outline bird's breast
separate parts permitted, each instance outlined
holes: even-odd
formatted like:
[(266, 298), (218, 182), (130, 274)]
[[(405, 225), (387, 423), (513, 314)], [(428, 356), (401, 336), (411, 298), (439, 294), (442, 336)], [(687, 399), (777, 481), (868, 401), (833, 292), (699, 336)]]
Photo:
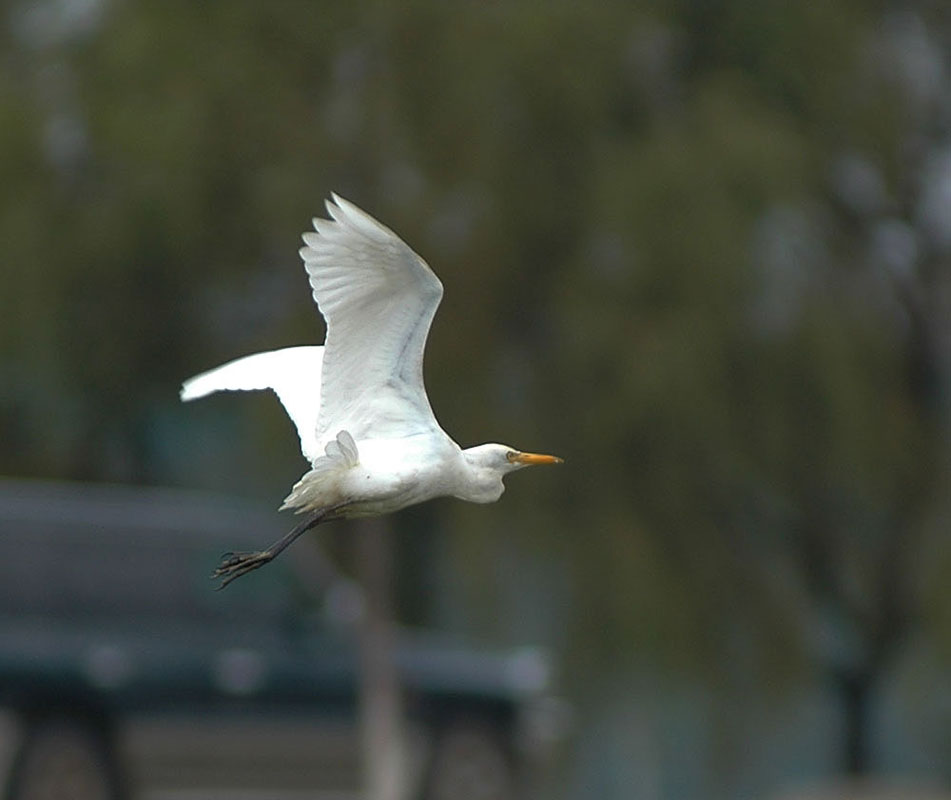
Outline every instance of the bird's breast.
[(354, 498), (351, 508), (354, 516), (387, 513), (449, 493), (457, 467), (458, 453), (425, 437), (408, 437), (396, 440), (368, 440), (356, 443), (360, 454), (360, 463), (348, 472), (344, 492)]

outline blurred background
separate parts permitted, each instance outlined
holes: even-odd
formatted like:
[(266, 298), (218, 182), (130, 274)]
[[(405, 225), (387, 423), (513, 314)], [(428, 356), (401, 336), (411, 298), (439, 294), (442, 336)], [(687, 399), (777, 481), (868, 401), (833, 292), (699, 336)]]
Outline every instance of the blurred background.
[[(181, 379), (247, 352), (323, 340), (296, 248), (329, 191), (337, 191), (392, 227), (432, 265), (446, 287), (427, 350), (426, 381), (438, 419), (463, 447), (492, 440), (565, 457), (565, 467), (512, 477), (502, 502), (485, 508), (441, 500), (392, 518), (398, 621), (500, 646), (540, 645), (554, 655), (561, 691), (573, 708), (571, 733), (538, 796), (559, 799), (793, 798), (850, 777), (941, 792), (951, 781), (951, 10), (938, 1), (803, 3), (760, 0), (622, 2), (185, 2), (178, 0), (5, 0), (0, 24), (0, 475), (183, 487), (238, 494), (274, 508), (305, 468), (292, 427), (272, 396), (223, 397), (184, 407), (177, 400)], [(320, 537), (342, 570), (355, 571), (345, 523), (322, 529)]]

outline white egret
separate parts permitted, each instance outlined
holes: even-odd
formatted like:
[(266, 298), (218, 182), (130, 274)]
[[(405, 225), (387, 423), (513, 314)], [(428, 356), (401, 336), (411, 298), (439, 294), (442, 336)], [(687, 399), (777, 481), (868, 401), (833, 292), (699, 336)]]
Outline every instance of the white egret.
[(422, 368), (425, 342), (444, 288), (427, 264), (391, 230), (348, 201), (334, 194), (326, 204), (330, 219), (313, 219), (314, 231), (302, 234), (305, 245), (300, 250), (315, 302), (327, 323), (325, 345), (292, 347), (243, 357), (184, 381), (180, 397), (187, 401), (221, 390), (274, 390), (297, 429), (303, 454), (312, 466), (300, 479), (280, 507), (309, 515), (304, 521), (265, 551), (228, 553), (212, 576), (223, 580), (219, 588), (270, 561), (307, 530), (330, 519), (380, 515), (444, 495), (478, 503), (496, 502), (504, 490), (503, 476), (528, 465), (561, 463), (555, 456), (523, 452), (503, 444), (485, 444), (463, 450), (441, 428), (434, 416), (424, 388)]

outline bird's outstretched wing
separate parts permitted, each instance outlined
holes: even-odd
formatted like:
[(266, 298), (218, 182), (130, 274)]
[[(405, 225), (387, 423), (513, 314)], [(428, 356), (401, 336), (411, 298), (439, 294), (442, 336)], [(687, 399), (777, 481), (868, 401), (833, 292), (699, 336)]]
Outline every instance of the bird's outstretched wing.
[(231, 390), (254, 390), (273, 389), (298, 430), (303, 455), (313, 462), (324, 453), (319, 446), (316, 433), (319, 408), (322, 358), (324, 348), (320, 346), (300, 346), (259, 353), (237, 359), (186, 380), (181, 388), (181, 399), (186, 402), (218, 391)]
[(316, 426), (318, 443), (328, 441), (344, 428), (357, 440), (406, 436), (439, 430), (425, 392), (422, 371), (423, 355), (428, 331), (442, 295), (442, 285), (426, 263), (393, 232), (345, 199), (335, 195), (326, 203), (331, 220), (313, 219), (315, 231), (302, 235), (306, 246), (300, 249), (316, 302), (327, 323), (321, 387), (320, 411)]

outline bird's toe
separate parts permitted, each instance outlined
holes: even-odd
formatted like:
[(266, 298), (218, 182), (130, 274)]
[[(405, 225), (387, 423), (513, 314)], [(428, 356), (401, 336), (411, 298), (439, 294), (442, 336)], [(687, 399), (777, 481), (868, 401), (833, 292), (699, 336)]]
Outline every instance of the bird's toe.
[(211, 577), (215, 579), (223, 579), (221, 583), (217, 588), (221, 589), (237, 578), (262, 566), (272, 560), (273, 555), (267, 551), (255, 551), (251, 552), (231, 552), (223, 554), (221, 563), (214, 571)]

